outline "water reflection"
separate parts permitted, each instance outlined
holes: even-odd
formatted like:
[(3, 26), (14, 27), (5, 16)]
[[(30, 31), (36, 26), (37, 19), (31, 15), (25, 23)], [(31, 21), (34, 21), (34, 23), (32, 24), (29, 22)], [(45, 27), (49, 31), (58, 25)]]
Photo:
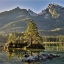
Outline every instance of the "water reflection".
[(10, 49), (6, 51), (6, 52), (8, 59), (10, 59), (14, 57), (15, 56), (19, 59), (21, 59), (23, 55), (23, 53), (26, 51), (20, 50)]
[(40, 62), (32, 62), (30, 63), (24, 62), (24, 64), (40, 64)]
[(50, 51), (64, 51), (64, 46), (45, 46), (45, 50)]
[[(23, 53), (27, 52), (31, 54), (29, 55), (38, 54), (44, 50), (24, 50), (12, 49), (8, 49), (7, 51), (6, 49), (6, 54), (8, 58), (8, 60), (10, 60), (14, 58), (15, 57), (17, 59), (22, 60), (22, 56), (23, 58), (25, 54)], [(39, 62), (32, 62), (30, 63), (24, 62), (24, 64), (39, 64)]]
[(45, 50), (46, 51), (38, 49), (36, 50), (37, 49), (25, 50), (18, 49), (20, 50), (16, 49), (10, 49), (6, 50), (6, 54), (9, 60), (14, 57), (16, 56), (18, 59), (22, 59), (22, 57), (23, 57), (25, 52), (29, 52), (31, 54), (29, 55), (39, 54), (41, 52), (50, 51), (64, 51), (64, 48), (54, 47), (46, 47)]
[[(64, 54), (63, 54), (64, 52), (62, 52), (62, 53), (61, 52), (57, 52), (57, 51), (64, 51), (64, 48), (61, 48), (61, 47), (46, 47), (46, 51), (42, 50), (39, 49), (39, 50), (36, 50), (36, 49), (30, 49), (30, 50), (21, 50), (21, 49), (9, 49), (6, 51), (6, 54), (8, 58), (8, 60), (11, 60), (11, 61), (13, 60), (14, 61), (15, 60), (16, 63), (16, 60), (22, 62), (22, 58), (23, 57), (25, 52), (29, 52), (31, 56), (32, 54), (39, 54), (40, 52), (45, 53), (45, 52), (47, 53), (49, 49), (50, 51), (49, 53), (56, 53), (57, 54), (57, 53), (60, 54), (61, 53), (62, 57), (64, 56)], [(32, 63), (27, 63), (27, 62), (21, 63), (21, 64), (44, 64), (40, 62), (32, 62)], [(56, 51), (56, 52), (53, 52)], [(63, 54), (63, 55), (62, 54)], [(12, 59), (12, 60), (11, 59)], [(46, 64), (46, 63), (45, 63)]]

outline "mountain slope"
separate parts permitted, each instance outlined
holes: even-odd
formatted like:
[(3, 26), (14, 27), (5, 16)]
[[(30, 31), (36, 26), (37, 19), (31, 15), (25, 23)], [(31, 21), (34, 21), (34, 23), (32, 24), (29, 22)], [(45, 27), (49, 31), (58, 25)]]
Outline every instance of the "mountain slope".
[[(24, 9), (20, 9), (19, 7), (13, 9), (9, 11), (1, 12), (0, 15), (0, 35), (2, 33), (6, 34), (4, 33), (8, 33), (16, 31), (21, 32), (26, 30), (27, 24), (30, 20), (34, 20), (34, 21), (37, 25), (38, 29), (45, 34), (49, 35), (48, 32), (50, 33), (50, 30), (52, 32), (51, 30), (56, 30), (54, 29), (60, 28), (60, 30), (56, 31), (57, 34), (58, 32), (57, 36), (58, 34), (59, 36), (59, 31), (61, 36), (62, 31), (64, 31), (64, 12), (63, 14), (64, 10), (64, 7), (60, 6), (56, 4), (49, 4), (47, 8), (44, 10), (43, 10), (38, 14), (29, 9), (29, 10)], [(44, 29), (45, 32), (43, 32)], [(54, 33), (55, 36), (55, 32), (52, 33)]]

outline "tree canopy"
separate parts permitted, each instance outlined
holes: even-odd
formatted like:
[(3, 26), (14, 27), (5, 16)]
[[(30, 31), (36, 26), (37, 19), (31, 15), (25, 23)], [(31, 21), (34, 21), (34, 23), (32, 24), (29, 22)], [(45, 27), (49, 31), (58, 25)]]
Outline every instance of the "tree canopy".
[[(40, 44), (42, 42), (42, 37), (39, 35), (38, 29), (35, 23), (34, 23), (34, 21), (32, 21), (32, 20), (28, 23), (26, 31), (24, 33), (17, 33), (15, 32), (9, 35), (8, 35), (8, 47), (17, 48), (20, 47), (21, 49), (22, 47), (26, 46), (31, 48), (39, 48), (41, 46), (44, 47)], [(39, 46), (40, 45), (40, 46)], [(38, 47), (39, 46), (39, 47)]]
[(38, 43), (42, 41), (42, 39), (40, 35), (39, 34), (38, 29), (36, 25), (33, 21), (32, 19), (28, 24), (27, 29), (25, 32), (24, 37), (25, 41), (32, 44), (33, 43)]

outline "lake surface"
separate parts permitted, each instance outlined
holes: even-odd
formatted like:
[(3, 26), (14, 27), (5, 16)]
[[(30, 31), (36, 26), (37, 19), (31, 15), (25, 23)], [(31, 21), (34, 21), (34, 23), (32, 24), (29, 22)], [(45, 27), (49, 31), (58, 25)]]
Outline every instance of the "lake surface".
[(22, 60), (21, 60), (23, 56), (23, 53), (26, 51), (22, 50), (13, 50), (15, 49), (12, 50), (4, 51), (0, 49), (0, 64), (64, 64), (64, 48), (62, 49), (57, 49), (57, 51), (55, 47), (53, 50), (50, 46), (50, 49), (48, 46), (48, 49), (47, 47), (45, 51), (41, 50), (27, 50), (31, 53), (36, 54), (41, 53), (39, 54), (45, 53), (43, 54), (48, 53), (60, 54), (60, 57), (52, 59), (52, 60), (43, 61), (39, 62), (35, 62), (31, 63), (22, 62)]

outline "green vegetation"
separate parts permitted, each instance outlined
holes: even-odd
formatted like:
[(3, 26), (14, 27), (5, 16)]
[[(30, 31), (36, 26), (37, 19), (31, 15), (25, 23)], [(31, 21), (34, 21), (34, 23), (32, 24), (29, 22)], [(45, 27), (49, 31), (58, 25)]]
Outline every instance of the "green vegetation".
[(62, 35), (58, 36), (45, 36), (41, 37), (43, 38), (43, 42), (64, 42), (64, 36), (60, 36)]
[[(32, 20), (28, 24), (26, 31), (25, 32), (19, 33), (19, 32), (13, 32), (11, 34), (6, 35), (6, 37), (4, 39), (5, 40), (5, 43), (7, 41), (7, 43), (5, 44), (5, 48), (23, 48), (26, 47), (26, 48), (32, 48), (32, 49), (45, 49), (44, 46), (48, 45), (47, 46), (63, 46), (64, 44), (63, 42), (64, 42), (64, 36), (61, 36), (61, 35), (60, 36), (43, 36), (44, 37), (40, 36), (39, 32), (38, 32), (38, 29), (36, 25)], [(43, 46), (43, 45), (45, 45)], [(3, 40), (2, 41), (3, 41)], [(46, 43), (46, 44), (45, 44)]]
[(64, 36), (60, 36), (62, 35), (58, 36), (47, 36), (49, 37), (45, 36), (43, 38), (43, 45), (46, 46), (53, 46), (60, 47), (64, 47)]
[[(24, 35), (24, 39), (27, 43), (28, 41), (29, 47), (31, 47), (33, 43), (34, 44), (42, 43), (42, 37), (39, 35), (37, 26), (36, 25), (33, 21), (30, 21), (28, 24), (27, 30), (25, 31)], [(36, 48), (35, 45), (34, 48)]]
[(22, 48), (26, 46), (28, 48), (38, 48), (36, 49), (40, 48), (44, 48), (42, 44), (41, 45), (42, 41), (43, 41), (41, 36), (39, 35), (38, 30), (38, 29), (35, 23), (31, 20), (28, 24), (27, 30), (23, 33), (13, 32), (11, 34), (7, 35), (8, 39), (7, 44), (6, 42), (5, 48)]

